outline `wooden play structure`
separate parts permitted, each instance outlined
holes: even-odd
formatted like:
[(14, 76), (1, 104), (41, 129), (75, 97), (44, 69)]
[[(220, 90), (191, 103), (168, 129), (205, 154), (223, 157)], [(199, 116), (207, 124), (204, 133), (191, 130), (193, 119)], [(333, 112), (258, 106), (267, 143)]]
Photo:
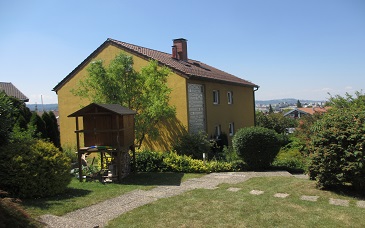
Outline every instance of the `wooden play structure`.
[[(107, 182), (116, 181), (121, 182), (122, 178), (129, 174), (130, 170), (130, 157), (128, 151), (132, 149), (134, 155), (134, 141), (135, 137), (134, 126), (134, 116), (136, 112), (117, 104), (102, 104), (92, 103), (69, 115), (68, 117), (76, 117), (76, 131), (75, 129), (77, 144), (78, 163), (79, 173), (79, 180), (83, 181), (82, 161), (82, 157), (85, 157), (85, 154), (100, 153), (101, 167), (99, 175), (102, 182)], [(80, 121), (79, 117), (83, 119)]]

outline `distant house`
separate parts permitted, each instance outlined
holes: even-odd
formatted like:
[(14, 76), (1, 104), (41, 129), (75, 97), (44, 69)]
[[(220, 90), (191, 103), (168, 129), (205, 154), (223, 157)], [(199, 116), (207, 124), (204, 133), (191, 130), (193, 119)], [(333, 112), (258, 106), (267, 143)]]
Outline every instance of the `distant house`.
[(296, 108), (284, 114), (284, 116), (292, 118), (300, 118), (306, 115), (312, 115), (316, 113), (318, 113), (318, 114), (327, 112), (328, 108), (329, 107), (314, 107), (310, 108)]
[(29, 100), (29, 98), (27, 97), (19, 90), (10, 82), (0, 82), (0, 91), (4, 91), (8, 96), (14, 97), (24, 102), (28, 102)]
[[(69, 91), (77, 88), (78, 82), (88, 77), (87, 67), (92, 61), (102, 59), (106, 65), (121, 52), (133, 57), (134, 67), (138, 71), (152, 59), (158, 61), (159, 65), (169, 67), (172, 72), (169, 76), (167, 84), (172, 90), (170, 97), (170, 104), (176, 107), (176, 119), (159, 124), (160, 138), (154, 141), (146, 139), (144, 143), (145, 147), (165, 151), (170, 149), (171, 142), (184, 132), (205, 132), (210, 136), (218, 136), (223, 132), (227, 134), (230, 143), (236, 130), (245, 127), (253, 126), (255, 121), (255, 103), (254, 92), (258, 89), (258, 85), (230, 74), (199, 61), (188, 58), (187, 45), (187, 39), (174, 39), (171, 54), (112, 39), (108, 39), (92, 53), (58, 84), (53, 89), (58, 95), (60, 122), (61, 144), (76, 144), (73, 132), (75, 128), (73, 120), (66, 117), (79, 109), (81, 105), (87, 105), (91, 102), (75, 96)], [(224, 59), (224, 54), (220, 54)]]

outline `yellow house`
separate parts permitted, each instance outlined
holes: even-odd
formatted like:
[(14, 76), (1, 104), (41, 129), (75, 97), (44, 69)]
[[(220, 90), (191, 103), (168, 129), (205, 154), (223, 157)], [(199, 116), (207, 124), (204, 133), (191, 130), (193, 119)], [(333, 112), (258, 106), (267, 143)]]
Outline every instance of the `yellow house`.
[(158, 140), (151, 140), (147, 138), (143, 145), (147, 148), (164, 151), (170, 149), (171, 142), (184, 132), (195, 132), (204, 131), (211, 137), (216, 137), (222, 133), (226, 133), (230, 142), (236, 130), (245, 127), (253, 126), (255, 122), (255, 101), (254, 92), (258, 89), (257, 85), (196, 60), (188, 59), (187, 50), (187, 40), (181, 38), (173, 40), (172, 52), (171, 54), (111, 39), (108, 39), (92, 53), (68, 75), (52, 89), (58, 94), (58, 100), (61, 140), (61, 145), (76, 145), (76, 138), (74, 132), (75, 128), (74, 121), (66, 116), (77, 111), (82, 105), (88, 105), (90, 101), (82, 100), (71, 93), (71, 89), (76, 89), (79, 81), (87, 77), (87, 67), (90, 62), (101, 59), (107, 64), (119, 53), (123, 52), (133, 57), (135, 70), (139, 71), (141, 67), (147, 65), (150, 59), (158, 60), (159, 65), (168, 67), (172, 71), (167, 82), (172, 91), (170, 95), (170, 104), (176, 107), (176, 118), (159, 124), (160, 136)]

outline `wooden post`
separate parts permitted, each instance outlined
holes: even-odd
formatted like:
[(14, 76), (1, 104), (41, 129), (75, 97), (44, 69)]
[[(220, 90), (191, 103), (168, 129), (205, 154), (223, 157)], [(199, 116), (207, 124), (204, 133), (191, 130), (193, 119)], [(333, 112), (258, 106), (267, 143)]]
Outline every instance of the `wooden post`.
[(79, 124), (78, 117), (76, 117), (76, 127), (77, 147), (78, 159), (79, 175), (79, 181), (82, 182), (83, 178), (82, 179), (83, 175), (82, 169), (81, 154), (80, 148), (79, 131)]
[(136, 154), (135, 145), (131, 145), (130, 148), (133, 154), (133, 173), (136, 173), (137, 172), (136, 161)]
[(117, 156), (117, 168), (118, 182), (121, 183), (122, 181), (122, 152), (120, 144), (120, 140), (119, 123), (119, 115), (116, 116), (117, 124)]

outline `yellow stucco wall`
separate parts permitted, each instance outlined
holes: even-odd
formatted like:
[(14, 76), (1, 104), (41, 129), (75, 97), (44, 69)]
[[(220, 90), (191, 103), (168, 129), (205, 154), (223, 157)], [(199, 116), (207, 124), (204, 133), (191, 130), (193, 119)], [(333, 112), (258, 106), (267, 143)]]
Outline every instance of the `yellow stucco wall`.
[[(188, 112), (187, 89), (188, 83), (200, 84), (204, 85), (205, 97), (206, 129), (209, 136), (214, 135), (216, 125), (221, 125), (221, 131), (227, 134), (230, 144), (232, 138), (229, 134), (229, 123), (234, 123), (235, 132), (240, 128), (254, 125), (254, 99), (253, 88), (213, 82), (188, 80), (180, 76), (175, 73), (171, 73), (168, 79), (168, 86), (173, 89), (170, 98), (170, 104), (176, 107), (176, 118), (174, 119), (159, 123), (160, 133), (161, 137), (157, 140), (151, 140), (147, 138), (144, 142), (144, 147), (156, 150), (165, 151), (171, 149), (171, 144), (176, 138), (187, 130), (188, 124)], [(87, 67), (83, 67), (67, 82), (57, 91), (60, 121), (61, 142), (62, 146), (76, 146), (75, 123), (75, 118), (68, 118), (67, 116), (83, 107), (91, 102), (84, 99), (82, 100), (71, 93), (71, 89), (76, 89), (78, 82), (87, 76)], [(118, 54), (123, 51), (119, 48), (112, 45), (108, 45), (95, 56), (93, 60), (103, 59), (106, 65)], [(135, 70), (139, 71), (144, 66), (148, 64), (146, 60), (127, 52), (127, 54), (133, 56)], [(213, 90), (219, 90), (220, 96), (220, 104), (213, 104)], [(228, 104), (227, 99), (227, 91), (233, 91), (233, 104)]]
[[(171, 148), (169, 142), (179, 134), (181, 134), (187, 126), (187, 117), (186, 79), (174, 73), (171, 73), (168, 79), (168, 85), (172, 90), (170, 98), (170, 104), (176, 107), (176, 119), (160, 124), (161, 136), (158, 141), (152, 141), (147, 138), (144, 144), (152, 149), (161, 150), (167, 150)], [(76, 146), (75, 123), (75, 118), (68, 118), (67, 116), (84, 106), (90, 103), (90, 101), (74, 96), (70, 91), (77, 88), (77, 83), (87, 76), (87, 67), (83, 67), (66, 83), (57, 91), (60, 123), (61, 143), (62, 146)], [(94, 60), (102, 59), (107, 65), (118, 54), (123, 51), (122, 50), (112, 45), (108, 45), (94, 57)], [(144, 66), (148, 65), (148, 61), (128, 53), (127, 54), (133, 56), (134, 64), (134, 68), (138, 71)], [(80, 125), (83, 123), (80, 120)]]
[[(221, 132), (227, 134), (229, 141), (229, 145), (231, 143), (232, 136), (229, 135), (229, 123), (234, 123), (234, 132), (241, 128), (246, 127), (254, 126), (254, 93), (252, 87), (247, 87), (211, 82), (205, 82), (189, 80), (188, 83), (200, 84), (204, 85), (206, 114), (206, 129), (209, 137), (214, 136), (215, 132), (215, 126), (220, 125), (221, 127)], [(219, 90), (219, 104), (213, 104), (213, 90)], [(228, 104), (227, 92), (229, 91), (233, 92), (233, 104)]]

